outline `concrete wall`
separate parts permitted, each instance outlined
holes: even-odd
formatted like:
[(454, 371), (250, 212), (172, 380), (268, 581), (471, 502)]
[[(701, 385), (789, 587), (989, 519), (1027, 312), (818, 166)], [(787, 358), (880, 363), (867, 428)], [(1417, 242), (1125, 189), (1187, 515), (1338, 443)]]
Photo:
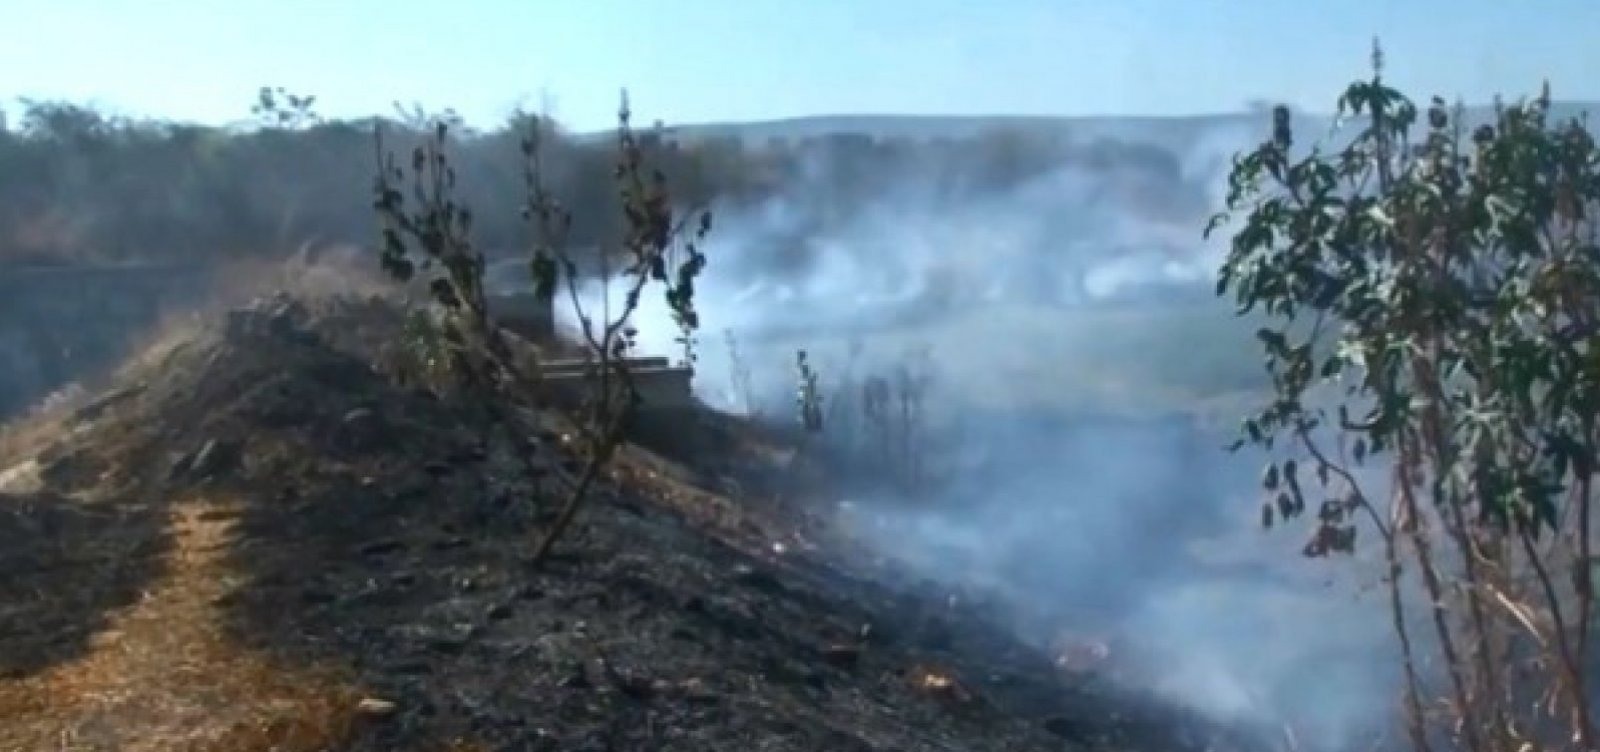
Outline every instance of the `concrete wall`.
[(135, 267), (53, 268), (0, 268), (0, 418), (13, 416), (70, 382), (103, 373), (127, 355), (128, 348), (167, 312), (196, 304), (209, 289), (209, 272), (198, 267)]
[[(666, 357), (637, 357), (628, 359), (628, 368), (642, 402), (641, 409), (650, 412), (690, 409), (697, 405), (692, 392), (693, 369), (686, 367), (672, 366)], [(542, 378), (547, 386), (565, 393), (572, 399), (580, 399), (587, 393), (590, 368), (583, 360), (551, 360), (542, 365)]]

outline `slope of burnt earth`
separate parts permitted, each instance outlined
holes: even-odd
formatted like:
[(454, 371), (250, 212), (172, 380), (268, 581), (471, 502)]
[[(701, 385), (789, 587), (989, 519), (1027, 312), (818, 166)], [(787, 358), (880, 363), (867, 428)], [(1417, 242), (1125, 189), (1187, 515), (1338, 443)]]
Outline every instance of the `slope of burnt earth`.
[[(611, 483), (585, 511), (554, 562), (535, 572), (526, 558), (577, 465), (562, 449), (560, 416), (509, 403), (494, 410), (400, 386), (379, 367), (383, 345), (398, 337), (400, 313), (381, 300), (303, 302), (281, 297), (261, 301), (157, 346), (118, 378), (125, 396), (94, 411), (60, 416), (52, 451), (93, 457), (96, 519), (8, 536), (24, 554), (43, 543), (69, 548), (109, 526), (145, 548), (73, 575), (86, 581), (115, 572), (127, 582), (100, 603), (31, 614), (32, 634), (7, 611), (0, 652), (7, 662), (40, 651), (40, 631), (83, 633), (81, 653), (0, 681), (0, 747), (27, 749), (70, 737), (88, 749), (467, 750), (1005, 750), (1230, 748), (1221, 733), (1179, 712), (1058, 670), (1049, 656), (1012, 641), (973, 600), (888, 577), (845, 552), (803, 542), (807, 526), (780, 507), (751, 504), (641, 448), (631, 448)], [(77, 519), (73, 501), (0, 499), (10, 514), (53, 503), (57, 520)], [(0, 593), (69, 588), (68, 580), (31, 582), (8, 566)]]

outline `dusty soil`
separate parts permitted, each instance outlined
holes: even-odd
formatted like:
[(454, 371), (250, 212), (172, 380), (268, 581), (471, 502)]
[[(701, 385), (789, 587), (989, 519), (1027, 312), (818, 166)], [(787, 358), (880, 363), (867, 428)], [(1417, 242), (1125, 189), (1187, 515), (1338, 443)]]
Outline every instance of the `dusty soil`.
[(908, 750), (1213, 749), (1234, 747), (1215, 728), (1084, 675), (1060, 670), (1048, 654), (1013, 641), (976, 597), (958, 597), (877, 567), (830, 532), (827, 519), (796, 502), (774, 504), (765, 480), (788, 455), (781, 446), (714, 414), (679, 419), (674, 439), (633, 446), (547, 566), (531, 568), (527, 555), (578, 466), (563, 448), (561, 417), (527, 404), (487, 407), (402, 386), (384, 367), (386, 346), (399, 338), (400, 316), (384, 301), (276, 299), (170, 334), (119, 373), (107, 390), (9, 428), (0, 442), (0, 750)]

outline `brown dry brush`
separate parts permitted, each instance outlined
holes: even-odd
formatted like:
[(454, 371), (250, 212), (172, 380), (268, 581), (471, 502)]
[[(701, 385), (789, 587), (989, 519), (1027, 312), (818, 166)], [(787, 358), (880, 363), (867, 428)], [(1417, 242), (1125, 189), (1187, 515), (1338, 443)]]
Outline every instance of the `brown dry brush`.
[[(862, 357), (865, 351), (865, 343), (858, 337), (854, 337), (848, 343), (843, 367), (837, 371), (834, 386), (831, 391), (833, 398), (827, 412), (827, 423), (837, 425), (859, 412), (850, 408), (859, 406), (859, 378), (857, 372)], [(854, 430), (859, 434), (859, 426)]]
[(869, 376), (862, 384), (860, 403), (863, 423), (878, 456), (903, 491), (912, 492), (920, 489), (924, 484), (926, 470), (927, 436), (925, 403), (931, 382), (930, 360), (926, 348), (908, 353), (886, 373)]
[(931, 351), (927, 346), (907, 350), (898, 362), (884, 370), (855, 373), (864, 349), (859, 342), (851, 343), (845, 363), (828, 392), (826, 401), (808, 355), (802, 350), (797, 359), (798, 388), (797, 405), (802, 425), (813, 433), (828, 433), (829, 448), (870, 460), (872, 467), (907, 493), (922, 490), (928, 481), (930, 438), (925, 407), (933, 382)]
[(924, 484), (926, 471), (927, 435), (926, 399), (932, 382), (931, 352), (925, 347), (908, 353), (893, 370), (892, 389), (895, 418), (893, 429), (896, 435), (896, 448), (895, 466), (904, 489), (911, 492), (920, 490)]
[[(1272, 137), (1236, 162), (1227, 207), (1239, 223), (1216, 291), (1234, 294), (1243, 313), (1261, 308), (1280, 325), (1258, 331), (1276, 394), (1267, 408), (1244, 422), (1244, 442), (1293, 452), (1311, 468), (1316, 480), (1303, 476), (1294, 457), (1270, 464), (1262, 482), (1270, 498), (1262, 513), (1265, 525), (1316, 510), (1309, 557), (1353, 552), (1360, 519), (1378, 532), (1387, 564), (1389, 599), (1401, 656), (1407, 728), (1414, 748), (1482, 750), (1595, 750), (1593, 666), (1593, 479), (1600, 450), (1600, 256), (1594, 212), (1600, 209), (1600, 152), (1584, 122), (1549, 123), (1549, 88), (1533, 101), (1495, 108), (1491, 122), (1469, 130), (1462, 108), (1434, 99), (1420, 124), (1418, 108), (1383, 81), (1381, 56), (1375, 48), (1373, 77), (1353, 83), (1339, 101), (1341, 114), (1359, 122), (1359, 133), (1334, 149), (1295, 154), (1288, 110), (1275, 110)], [(1356, 477), (1379, 462), (1389, 470), (1387, 498), (1374, 496)], [(1415, 588), (1425, 602), (1410, 603)]]
[[(623, 218), (621, 239), (600, 251), (601, 311), (591, 311), (580, 291), (585, 277), (568, 241), (574, 215), (547, 190), (541, 153), (544, 120), (535, 120), (520, 142), (526, 198), (522, 213), (534, 232), (529, 257), (530, 283), (542, 300), (549, 302), (564, 288), (584, 341), (587, 385), (577, 421), (584, 467), (566, 494), (555, 519), (536, 544), (530, 563), (543, 564), (577, 515), (623, 442), (641, 399), (628, 363), (637, 332), (630, 321), (648, 287), (659, 286), (688, 347), (700, 322), (694, 304), (694, 282), (707, 262), (700, 246), (712, 227), (709, 211), (678, 213), (662, 172), (649, 166), (646, 151), (631, 125), (625, 94), (617, 134), (617, 159), (614, 172)], [(513, 419), (499, 407), (503, 399), (541, 388), (537, 374), (520, 367), (492, 316), (484, 286), (485, 257), (471, 241), (472, 213), (454, 198), (458, 179), (448, 157), (452, 120), (436, 117), (426, 141), (412, 150), (409, 174), (384, 147), (380, 129), (377, 140), (379, 166), (374, 207), (381, 220), (383, 269), (403, 282), (420, 272), (426, 273), (432, 299), (444, 313), (440, 326), (456, 375), (468, 394), (476, 394), (502, 429), (515, 432)], [(621, 258), (626, 287), (621, 302), (611, 300), (612, 258)], [(410, 201), (400, 188), (410, 174)]]

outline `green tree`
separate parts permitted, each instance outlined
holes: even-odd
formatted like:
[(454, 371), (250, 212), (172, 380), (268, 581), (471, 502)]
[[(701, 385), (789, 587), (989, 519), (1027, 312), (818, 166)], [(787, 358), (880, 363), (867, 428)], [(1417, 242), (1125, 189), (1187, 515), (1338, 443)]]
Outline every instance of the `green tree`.
[[(1374, 48), (1374, 75), (1350, 85), (1338, 101), (1339, 114), (1361, 126), (1337, 148), (1295, 149), (1288, 108), (1274, 109), (1271, 138), (1235, 160), (1226, 207), (1207, 231), (1229, 224), (1233, 242), (1216, 287), (1247, 312), (1263, 312), (1273, 324), (1258, 331), (1275, 394), (1265, 409), (1244, 421), (1241, 444), (1256, 443), (1274, 454), (1262, 482), (1271, 499), (1262, 512), (1265, 524), (1314, 511), (1309, 556), (1354, 552), (1358, 526), (1375, 529), (1388, 563), (1388, 594), (1404, 667), (1410, 739), (1419, 750), (1444, 745), (1472, 750), (1595, 749), (1590, 677), (1594, 603), (1591, 506), (1600, 413), (1600, 263), (1594, 212), (1600, 205), (1600, 153), (1583, 122), (1550, 122), (1548, 88), (1532, 102), (1496, 107), (1474, 127), (1461, 109), (1434, 98), (1425, 113), (1383, 80), (1381, 52)], [(1388, 482), (1373, 484), (1374, 470), (1386, 473)]]

